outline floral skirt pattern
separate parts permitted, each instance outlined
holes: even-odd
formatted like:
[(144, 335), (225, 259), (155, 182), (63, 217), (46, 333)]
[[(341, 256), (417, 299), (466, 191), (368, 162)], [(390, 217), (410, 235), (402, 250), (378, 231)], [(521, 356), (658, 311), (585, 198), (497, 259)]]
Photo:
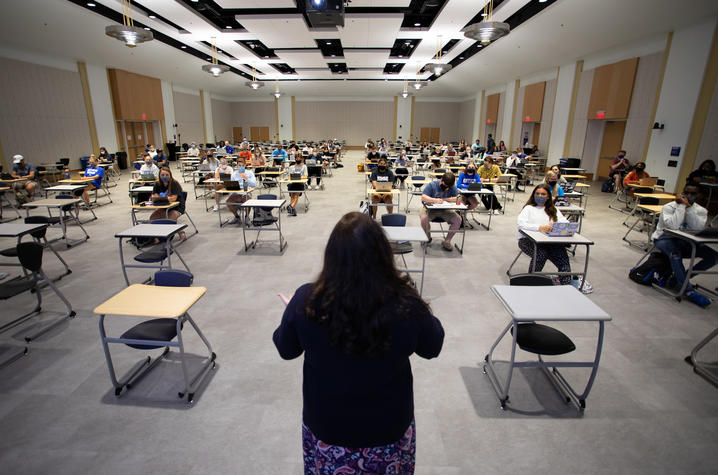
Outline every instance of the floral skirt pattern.
[(338, 475), (371, 474), (409, 475), (414, 473), (416, 447), (415, 422), (412, 420), (403, 437), (395, 443), (383, 446), (367, 448), (351, 448), (329, 445), (317, 439), (308, 427), (303, 424), (302, 429), (304, 469), (305, 475)]

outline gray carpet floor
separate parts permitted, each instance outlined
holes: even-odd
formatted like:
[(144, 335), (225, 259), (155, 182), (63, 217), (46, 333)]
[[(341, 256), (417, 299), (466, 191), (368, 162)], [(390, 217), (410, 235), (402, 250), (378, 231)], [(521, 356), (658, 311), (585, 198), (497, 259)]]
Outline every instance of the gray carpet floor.
[[(131, 226), (126, 172), (112, 192), (113, 203), (96, 208), (98, 219), (85, 225), (92, 239), (76, 247), (59, 251), (74, 271), (57, 283), (77, 312), (77, 317), (30, 345), (30, 354), (0, 371), (0, 470), (4, 473), (193, 473), (301, 474), (301, 359), (281, 361), (270, 339), (284, 309), (276, 293), (290, 294), (300, 285), (315, 278), (322, 265), (322, 250), (333, 225), (344, 213), (357, 209), (365, 191), (365, 175), (355, 172), (361, 153), (353, 150), (322, 191), (311, 191), (309, 212), (299, 209), (297, 217), (281, 216), (288, 247), (281, 256), (271, 242), (244, 253), (241, 227), (218, 227), (216, 213), (206, 212), (202, 201), (193, 199), (191, 182), (184, 185), (189, 192), (188, 211), (201, 232), (178, 247), (195, 276), (195, 284), (209, 289), (191, 313), (217, 352), (217, 369), (209, 374), (191, 407), (176, 396), (182, 385), (179, 364), (174, 353), (129, 391), (116, 399), (107, 373), (93, 308), (125, 287), (114, 233)], [(534, 368), (515, 371), (508, 408), (502, 411), (482, 367), (483, 358), (509, 318), (489, 286), (507, 283), (506, 269), (517, 253), (516, 217), (528, 195), (518, 192), (504, 215), (492, 217), (491, 230), (467, 230), (465, 253), (443, 251), (436, 238), (428, 251), (424, 296), (446, 329), (445, 347), (437, 360), (413, 359), (417, 438), (417, 472), (423, 474), (528, 473), (715, 473), (718, 462), (718, 390), (693, 372), (683, 359), (697, 342), (717, 326), (716, 304), (704, 310), (688, 302), (680, 302), (628, 280), (627, 273), (642, 254), (622, 241), (624, 214), (607, 208), (610, 197), (593, 184), (582, 234), (593, 239), (588, 279), (595, 289), (590, 298), (614, 318), (607, 326), (602, 364), (584, 413), (564, 404), (542, 373)], [(7, 353), (36, 322), (55, 317), (62, 311), (61, 301), (44, 289), (44, 312), (38, 319), (0, 335), (0, 348)], [(577, 356), (592, 356), (597, 327), (584, 324), (559, 325), (577, 343)], [(2, 323), (32, 308), (34, 297), (26, 293), (2, 303)], [(141, 357), (141, 352), (114, 344), (113, 351), (120, 374)], [(203, 355), (201, 341), (186, 327), (186, 347), (195, 366)], [(108, 332), (117, 335), (141, 319), (108, 317)], [(50, 276), (63, 270), (52, 254), (45, 254), (44, 267)], [(578, 387), (586, 382), (586, 370), (565, 371)], [(418, 201), (412, 202), (408, 225), (418, 225)], [(141, 282), (150, 272), (130, 269), (131, 282)], [(713, 344), (701, 357), (716, 362), (718, 344)], [(498, 349), (498, 359), (507, 360), (510, 346), (505, 341)], [(580, 250), (571, 265), (580, 266), (585, 252)], [(702, 277), (698, 281), (716, 287), (716, 278)], [(526, 256), (518, 261), (517, 269), (528, 268)], [(129, 244), (124, 247), (130, 257), (136, 252)]]

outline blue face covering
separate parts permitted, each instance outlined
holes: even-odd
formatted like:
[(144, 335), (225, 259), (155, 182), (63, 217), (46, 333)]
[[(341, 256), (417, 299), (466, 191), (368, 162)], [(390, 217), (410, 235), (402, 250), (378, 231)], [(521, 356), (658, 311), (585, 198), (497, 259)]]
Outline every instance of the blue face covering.
[(169, 181), (169, 177), (167, 176), (163, 176), (162, 175), (161, 180), (164, 183), (168, 183)]
[(620, 154), (619, 153), (618, 158), (624, 158), (625, 156), (624, 154)]
[(537, 205), (541, 206), (544, 205), (547, 200), (547, 197), (541, 196), (534, 196), (534, 201), (535, 201)]
[(246, 168), (247, 167), (239, 167), (238, 170), (240, 173), (244, 173)]

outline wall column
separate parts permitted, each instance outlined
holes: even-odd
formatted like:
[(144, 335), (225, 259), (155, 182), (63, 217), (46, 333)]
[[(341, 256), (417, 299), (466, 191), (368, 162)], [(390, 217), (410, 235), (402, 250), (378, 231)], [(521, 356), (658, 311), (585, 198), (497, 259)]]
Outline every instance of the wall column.
[(395, 102), (396, 106), (395, 111), (395, 115), (396, 119), (395, 124), (395, 139), (404, 141), (405, 142), (409, 140), (412, 134), (411, 131), (411, 121), (413, 106), (413, 96), (409, 96), (412, 98), (403, 98), (395, 95)]
[(213, 126), (212, 110), (210, 93), (200, 89), (200, 98), (202, 106), (201, 110), (203, 122), (203, 135), (205, 145), (207, 142), (216, 143)]
[[(651, 175), (665, 179), (665, 190), (673, 193), (683, 186), (678, 182), (681, 169), (686, 161), (693, 163), (696, 149), (693, 149), (693, 157), (687, 156), (688, 141), (692, 128), (699, 126), (694, 121), (696, 117), (696, 108), (714, 39), (716, 19), (674, 32), (672, 39), (655, 116), (655, 121), (666, 125), (663, 130), (653, 130), (648, 148), (646, 160), (647, 169)], [(681, 147), (678, 156), (671, 156), (672, 147)], [(675, 162), (675, 166), (669, 166), (670, 162)]]
[(547, 157), (549, 163), (558, 163), (558, 159), (563, 157), (568, 156), (568, 152), (575, 106), (578, 90), (579, 79), (583, 68), (583, 59), (572, 64), (559, 66), (553, 112)]
[(177, 133), (175, 125), (176, 121), (174, 103), (174, 99), (172, 83), (165, 81), (161, 81), (161, 88), (164, 116), (164, 134), (166, 137), (168, 142), (176, 142), (177, 140), (176, 132)]
[(84, 62), (78, 61), (77, 63), (79, 75), (80, 75), (82, 89), (88, 121), (91, 145), (91, 153), (95, 154), (99, 154), (99, 148), (96, 124), (89, 84), (88, 85), (88, 80), (86, 66)]
[(119, 150), (119, 145), (117, 142), (117, 136), (110, 90), (106, 67), (87, 64), (85, 68), (94, 119), (96, 135), (98, 146), (104, 146), (110, 154)]
[(471, 145), (478, 139), (482, 138), (482, 131), (484, 120), (483, 114), (484, 106), (483, 108), (485, 97), (485, 89), (476, 94), (475, 100), (474, 119), (472, 130)]
[(506, 86), (503, 118), (500, 131), (497, 130), (497, 135), (500, 133), (499, 137), (494, 137), (498, 146), (499, 140), (504, 140), (506, 144), (507, 148), (514, 148), (511, 142), (516, 104), (515, 104), (518, 93), (519, 85), (519, 81), (517, 78), (516, 80), (509, 82)]
[(285, 140), (289, 141), (294, 140), (294, 115), (293, 110), (294, 100), (294, 96), (288, 96), (282, 95), (277, 101), (278, 122), (277, 127), (277, 132), (280, 140)]

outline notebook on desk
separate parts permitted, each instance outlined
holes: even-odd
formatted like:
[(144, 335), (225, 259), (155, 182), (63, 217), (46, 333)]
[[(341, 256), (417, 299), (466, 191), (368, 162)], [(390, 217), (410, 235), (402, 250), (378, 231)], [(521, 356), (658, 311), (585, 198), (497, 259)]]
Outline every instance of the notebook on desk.
[(574, 235), (578, 231), (579, 223), (577, 222), (557, 222), (552, 225), (550, 230), (546, 234), (552, 237), (569, 237)]
[(499, 184), (503, 184), (510, 183), (510, 181), (513, 176), (513, 175), (502, 175), (498, 177), (495, 183)]
[(160, 206), (169, 204), (169, 199), (166, 197), (162, 196), (158, 196), (158, 197), (152, 199), (152, 204), (154, 205), (158, 205)]

